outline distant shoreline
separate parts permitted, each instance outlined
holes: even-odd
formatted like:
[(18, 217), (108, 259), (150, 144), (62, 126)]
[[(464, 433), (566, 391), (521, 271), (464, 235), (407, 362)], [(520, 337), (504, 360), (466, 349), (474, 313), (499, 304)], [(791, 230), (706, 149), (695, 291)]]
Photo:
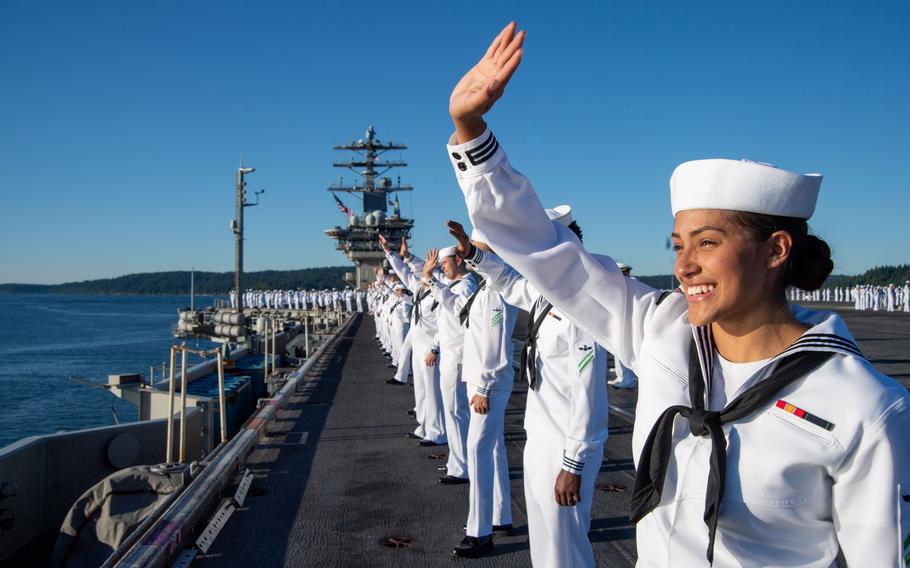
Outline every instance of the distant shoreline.
[[(103, 294), (108, 295), (190, 295), (191, 271), (159, 272), (131, 274), (117, 277), (55, 284), (0, 283), (0, 292), (19, 293)], [(339, 266), (284, 270), (269, 270), (244, 273), (244, 287), (250, 289), (308, 289), (343, 288), (346, 284), (343, 275), (353, 271), (353, 267)], [(195, 271), (195, 289), (197, 295), (227, 295), (234, 285), (234, 272), (213, 272)]]
[[(138, 296), (190, 295), (190, 271), (163, 272), (132, 274), (119, 277), (58, 284), (34, 284), (0, 283), (0, 293), (45, 294), (49, 293)], [(343, 288), (350, 284), (344, 280), (345, 274), (354, 270), (352, 266), (336, 266), (286, 270), (269, 270), (244, 273), (244, 288), (282, 290)], [(890, 283), (901, 285), (910, 278), (910, 264), (874, 267), (859, 275), (831, 275), (822, 287), (851, 286), (858, 284), (885, 285)], [(206, 272), (196, 271), (195, 276), (195, 289), (198, 296), (226, 296), (233, 288), (234, 272)], [(673, 288), (676, 284), (673, 275), (639, 275), (632, 273), (635, 278), (655, 288), (662, 289)]]

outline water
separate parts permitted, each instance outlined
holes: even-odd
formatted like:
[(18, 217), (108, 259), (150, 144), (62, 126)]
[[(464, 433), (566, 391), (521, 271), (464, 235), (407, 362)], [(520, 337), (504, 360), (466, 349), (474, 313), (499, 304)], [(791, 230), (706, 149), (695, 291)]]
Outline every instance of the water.
[[(155, 379), (161, 381), (161, 363), (168, 359), (169, 348), (175, 341), (170, 332), (176, 321), (178, 308), (188, 306), (187, 296), (121, 296), (0, 293), (0, 313), (3, 317), (0, 333), (0, 447), (27, 436), (115, 424), (114, 411), (121, 422), (138, 420), (136, 407), (117, 398), (102, 388), (93, 388), (67, 379), (72, 375), (100, 385), (106, 384), (108, 374), (139, 373), (148, 378), (150, 366), (155, 366)], [(196, 300), (197, 307), (211, 306), (215, 298), (203, 297)], [(199, 348), (209, 348), (212, 343), (199, 340)], [(191, 358), (188, 363), (195, 363), (199, 359)]]

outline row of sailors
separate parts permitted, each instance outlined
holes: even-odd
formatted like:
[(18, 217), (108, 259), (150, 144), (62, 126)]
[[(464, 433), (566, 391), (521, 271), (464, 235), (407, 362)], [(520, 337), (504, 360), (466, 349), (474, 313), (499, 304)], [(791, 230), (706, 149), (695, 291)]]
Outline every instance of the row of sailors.
[[(519, 367), (520, 379), (529, 383), (525, 420), (524, 485), (532, 559), (536, 566), (592, 566), (593, 554), (588, 537), (595, 479), (600, 469), (607, 432), (607, 353), (520, 275), (490, 252), (463, 260), (468, 239), (460, 225), (454, 225), (460, 246), (430, 251), (425, 260), (410, 252), (405, 241), (397, 252), (380, 236), (392, 272), (380, 272), (368, 292), (368, 307), (376, 322), (376, 338), (397, 370), (389, 384), (406, 384), (409, 372), (413, 374), (416, 428), (410, 435), (422, 446), (448, 445), (449, 450), (440, 483), (450, 485), (469, 483), (469, 512), (465, 527), (466, 538), (452, 550), (457, 556), (476, 557), (491, 551), (493, 534), (508, 534), (512, 527), (511, 502), (503, 420), (514, 380), (511, 338), (519, 309), (529, 312), (528, 329)], [(548, 211), (552, 219), (581, 233), (567, 206)], [(616, 359), (618, 379), (631, 374)]]
[(530, 181), (513, 166), (482, 116), (499, 100), (522, 58), (525, 35), (512, 23), (495, 39), (479, 62), (458, 82), (448, 102), (456, 131), (446, 148), (475, 232), (471, 240), (456, 222), (448, 225), (459, 246), (429, 253), (423, 265), (405, 249), (397, 256), (382, 242), (396, 276), (379, 277), (369, 298), (380, 340), (402, 368), (410, 357), (415, 383), (415, 407), (421, 444), (449, 443), (445, 482), (471, 482), (466, 536), (452, 551), (459, 556), (479, 556), (493, 549), (493, 533), (510, 528), (511, 510), (503, 431), (504, 411), (514, 380), (508, 341), (518, 308), (529, 311), (528, 331), (519, 369), (529, 382), (523, 474), (532, 563), (537, 567), (594, 566), (593, 554), (588, 538), (594, 480), (600, 468), (607, 431), (607, 389), (603, 377), (607, 348), (641, 377), (631, 444), (636, 473), (629, 518), (636, 524), (637, 566), (833, 566), (839, 550), (849, 565), (898, 567), (910, 564), (910, 398), (905, 387), (872, 367), (838, 315), (787, 304), (782, 285), (817, 290), (833, 268), (828, 245), (807, 231), (823, 176), (790, 172), (749, 160), (694, 160), (677, 166), (669, 182), (676, 275), (683, 285), (675, 293), (656, 290), (622, 275), (613, 259), (587, 251), (563, 209), (544, 210)]
[(808, 292), (792, 288), (788, 291), (788, 298), (793, 302), (802, 301), (848, 303), (853, 303), (856, 310), (886, 311), (891, 312), (899, 311), (910, 312), (910, 280), (907, 280), (902, 288), (891, 283), (886, 286), (868, 285), (857, 285), (850, 287), (842, 287), (826, 288)]
[[(347, 312), (363, 312), (366, 296), (364, 292), (347, 287), (343, 290), (246, 290), (243, 295), (243, 303), (245, 307), (272, 309), (322, 309), (343, 310)], [(234, 290), (229, 293), (231, 307), (237, 309), (237, 296)]]
[[(386, 254), (396, 276), (379, 277), (369, 297), (381, 340), (404, 366), (409, 338), (414, 381), (420, 443), (449, 442), (446, 478), (471, 480), (467, 535), (453, 550), (457, 556), (476, 556), (492, 549), (492, 533), (511, 524), (502, 417), (514, 380), (508, 341), (518, 308), (529, 311), (528, 331), (519, 369), (529, 383), (525, 422), (524, 487), (532, 563), (539, 567), (594, 566), (593, 552), (587, 538), (595, 477), (600, 468), (607, 431), (607, 390), (604, 381), (606, 348), (640, 376), (631, 450), (636, 470), (629, 517), (636, 525), (637, 567), (834, 566), (839, 552), (850, 566), (905, 566), (910, 564), (910, 400), (906, 387), (874, 369), (837, 313), (806, 309), (786, 302), (785, 285), (815, 291), (834, 268), (828, 244), (808, 232), (822, 181), (820, 174), (799, 174), (749, 160), (709, 159), (681, 163), (669, 178), (676, 274), (682, 285), (674, 292), (661, 291), (624, 276), (611, 258), (586, 251), (565, 207), (546, 211), (530, 181), (513, 166), (483, 116), (499, 102), (524, 56), (525, 33), (512, 22), (496, 37), (480, 60), (458, 81), (448, 101), (455, 132), (446, 148), (475, 232), (471, 240), (456, 222), (448, 225), (459, 246), (429, 253), (423, 265), (407, 251)], [(554, 115), (544, 104), (529, 118)]]

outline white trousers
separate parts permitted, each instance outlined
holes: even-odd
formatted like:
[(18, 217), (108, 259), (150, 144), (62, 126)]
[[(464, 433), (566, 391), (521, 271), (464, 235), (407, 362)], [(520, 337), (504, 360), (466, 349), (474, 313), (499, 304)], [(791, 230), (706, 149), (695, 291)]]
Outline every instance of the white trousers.
[(412, 370), (414, 378), (415, 402), (415, 409), (419, 425), (414, 433), (423, 439), (441, 444), (447, 441), (440, 383), (439, 363), (438, 356), (436, 365), (427, 366), (424, 360), (434, 346), (414, 340), (412, 347)]
[[(507, 525), (512, 523), (508, 465), (508, 459), (504, 436), (504, 414), (512, 390), (492, 391), (489, 400), (488, 414), (478, 414), (471, 409), (467, 445), (467, 460), (470, 483), (469, 492), (469, 513), (466, 526), (466, 535), (478, 537), (492, 534), (492, 525)], [(468, 384), (470, 402), (472, 388)]]
[(411, 333), (407, 332), (399, 348), (398, 363), (398, 368), (393, 378), (404, 385), (408, 382), (408, 376), (411, 372), (412, 342), (411, 337)]
[(450, 348), (443, 346), (439, 357), (440, 375), (440, 385), (444, 412), (446, 435), (449, 448), (447, 466), (447, 475), (462, 478), (468, 478), (466, 458), (466, 449), (469, 421), (470, 417), (465, 384), (461, 380), (461, 352), (456, 348)]
[(603, 449), (602, 444), (587, 460), (582, 474), (581, 489), (581, 501), (573, 507), (560, 506), (556, 501), (554, 488), (557, 476), (562, 469), (563, 441), (560, 437), (542, 436), (529, 431), (524, 451), (524, 488), (527, 510), (531, 558), (533, 565), (542, 568), (558, 567), (563, 568), (591, 567), (595, 566), (592, 548), (587, 535), (590, 528), (593, 497), (595, 481), (603, 460)]
[(409, 328), (409, 323), (403, 322), (397, 318), (393, 318), (391, 322), (391, 327), (390, 334), (392, 365), (399, 366), (402, 351), (402, 347)]

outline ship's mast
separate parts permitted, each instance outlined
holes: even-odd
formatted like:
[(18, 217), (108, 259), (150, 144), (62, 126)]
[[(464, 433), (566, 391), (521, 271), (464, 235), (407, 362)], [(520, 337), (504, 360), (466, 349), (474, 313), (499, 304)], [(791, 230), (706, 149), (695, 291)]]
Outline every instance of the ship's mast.
[[(402, 186), (399, 182), (393, 186), (390, 178), (379, 178), (392, 169), (398, 167), (406, 167), (408, 163), (401, 161), (380, 160), (378, 156), (390, 150), (403, 150), (408, 149), (406, 145), (393, 142), (382, 143), (376, 136), (374, 127), (370, 126), (366, 132), (366, 138), (351, 142), (346, 145), (335, 145), (332, 149), (352, 151), (363, 157), (358, 159), (352, 157), (347, 161), (334, 161), (334, 167), (347, 168), (363, 178), (361, 185), (354, 184), (347, 187), (341, 182), (328, 188), (330, 192), (363, 193), (363, 212), (381, 211), (387, 212), (387, 194), (403, 191), (412, 191), (413, 187), (406, 185)], [(377, 177), (380, 182), (377, 187)]]
[(349, 209), (335, 196), (339, 206), (348, 216), (347, 226), (343, 228), (339, 226), (326, 230), (326, 234), (336, 242), (336, 248), (344, 253), (356, 266), (354, 281), (359, 288), (364, 288), (373, 277), (372, 270), (381, 266), (386, 257), (378, 244), (378, 235), (383, 235), (392, 242), (399, 242), (403, 238), (409, 237), (414, 220), (402, 218), (397, 197), (391, 215), (387, 215), (390, 194), (414, 189), (409, 185), (401, 185), (400, 178), (395, 182), (384, 174), (395, 168), (406, 167), (407, 163), (400, 160), (383, 160), (381, 155), (391, 150), (406, 150), (406, 145), (393, 142), (382, 143), (376, 135), (375, 129), (370, 125), (364, 138), (342, 145), (333, 146), (334, 150), (353, 152), (358, 155), (345, 161), (334, 161), (334, 167), (349, 169), (362, 178), (347, 186), (343, 179), (328, 188), (328, 192), (353, 194), (362, 200), (362, 215), (358, 215)]

